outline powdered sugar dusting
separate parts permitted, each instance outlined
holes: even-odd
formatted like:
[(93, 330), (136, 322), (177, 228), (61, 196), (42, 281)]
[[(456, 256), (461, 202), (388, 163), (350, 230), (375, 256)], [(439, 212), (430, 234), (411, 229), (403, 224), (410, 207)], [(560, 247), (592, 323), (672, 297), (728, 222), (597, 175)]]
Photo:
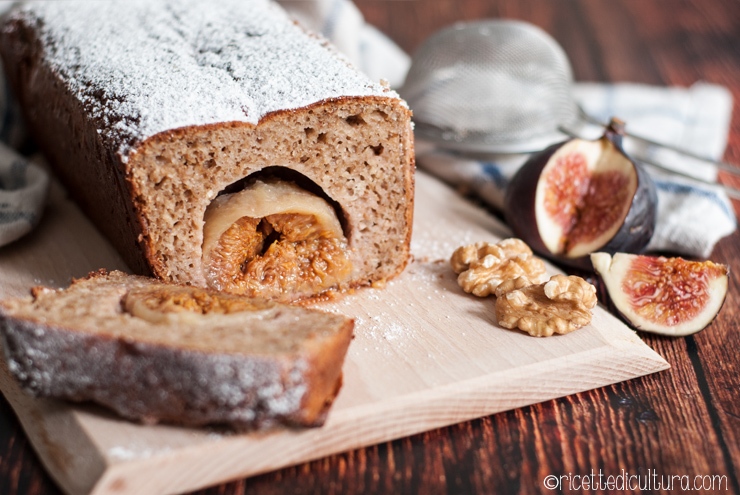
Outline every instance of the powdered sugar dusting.
[(330, 48), (295, 25), (279, 7), (266, 0), (226, 0), (215, 2), (196, 0), (135, 0), (102, 2), (76, 0), (61, 2), (35, 2), (27, 5), (13, 16), (37, 28), (47, 48), (44, 56), (94, 117), (100, 136), (112, 143), (125, 161), (138, 143), (160, 132), (183, 127), (230, 121), (256, 123), (270, 112), (303, 107), (322, 100), (343, 96), (397, 96), (353, 69)]
[(165, 449), (159, 448), (157, 449), (149, 447), (144, 447), (122, 446), (120, 445), (109, 448), (107, 452), (108, 457), (114, 460), (120, 461), (124, 461), (145, 458), (150, 458), (164, 453), (168, 453), (171, 449), (163, 448)]

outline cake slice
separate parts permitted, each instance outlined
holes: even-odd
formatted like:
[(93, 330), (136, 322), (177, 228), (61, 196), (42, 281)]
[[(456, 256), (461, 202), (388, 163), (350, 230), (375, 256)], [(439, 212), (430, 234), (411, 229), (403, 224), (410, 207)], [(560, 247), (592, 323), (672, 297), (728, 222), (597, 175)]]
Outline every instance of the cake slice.
[(25, 390), (37, 396), (99, 403), (130, 419), (150, 423), (159, 421), (190, 425), (225, 424), (242, 429), (282, 424), (310, 426), (321, 425), (341, 385), (341, 367), (352, 337), (353, 321), (341, 315), (189, 287), (160, 283), (152, 279), (117, 272), (100, 271), (75, 281), (66, 289), (33, 288), (32, 297), (0, 301), (0, 336), (10, 370)]

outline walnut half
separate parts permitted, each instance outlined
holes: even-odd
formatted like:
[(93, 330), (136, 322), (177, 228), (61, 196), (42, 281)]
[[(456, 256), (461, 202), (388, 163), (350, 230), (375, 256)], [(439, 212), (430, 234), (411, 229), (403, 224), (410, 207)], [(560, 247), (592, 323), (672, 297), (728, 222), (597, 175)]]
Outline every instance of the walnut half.
[(458, 248), (453, 254), (450, 261), (453, 269), (458, 275), (458, 283), (464, 291), (482, 297), (492, 294), (502, 282), (512, 279), (522, 277), (532, 284), (540, 283), (546, 281), (546, 269), (543, 261), (533, 255), (531, 249), (520, 239), (512, 238), (503, 240), (495, 244), (482, 242)]
[(524, 285), (524, 281), (512, 280), (502, 287), (496, 302), (497, 323), (503, 327), (512, 329), (517, 327), (533, 336), (542, 337), (550, 336), (555, 333), (565, 334), (589, 324), (591, 320), (591, 310), (597, 303), (595, 287), (578, 276), (553, 275), (548, 282), (535, 285)]

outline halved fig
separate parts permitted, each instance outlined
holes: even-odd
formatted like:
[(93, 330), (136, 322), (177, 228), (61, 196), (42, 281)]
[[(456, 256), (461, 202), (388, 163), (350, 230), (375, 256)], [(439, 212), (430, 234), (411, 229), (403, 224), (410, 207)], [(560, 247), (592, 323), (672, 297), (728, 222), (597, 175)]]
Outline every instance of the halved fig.
[(589, 254), (597, 251), (638, 253), (648, 244), (655, 227), (657, 198), (655, 185), (643, 168), (628, 157), (621, 146), (624, 124), (614, 118), (602, 138), (596, 140), (572, 139), (552, 146), (530, 158), (516, 174), (508, 188), (505, 203), (506, 218), (516, 236), (520, 237), (542, 256), (580, 268), (590, 269)]
[(669, 336), (683, 336), (693, 334), (707, 327), (715, 318), (724, 302), (728, 287), (728, 266), (709, 261), (697, 262), (678, 258), (655, 257), (622, 253), (611, 254), (598, 252), (590, 255), (594, 268), (604, 283), (610, 300), (625, 321), (636, 329)]

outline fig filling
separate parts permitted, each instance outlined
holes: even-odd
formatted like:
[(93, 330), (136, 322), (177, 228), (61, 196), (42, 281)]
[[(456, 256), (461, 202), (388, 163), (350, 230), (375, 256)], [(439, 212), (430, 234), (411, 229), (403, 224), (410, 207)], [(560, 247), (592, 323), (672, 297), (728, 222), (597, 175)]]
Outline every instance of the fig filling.
[(703, 311), (711, 298), (710, 285), (711, 281), (726, 274), (724, 268), (711, 262), (700, 263), (687, 261), (680, 258), (655, 258), (644, 256), (635, 256), (622, 282), (622, 288), (635, 312), (645, 319), (667, 326), (674, 326), (695, 318)]
[(635, 188), (634, 180), (629, 172), (629, 162), (611, 149), (597, 150), (596, 149), (565, 149), (556, 155), (544, 172), (542, 203), (543, 211), (554, 225), (557, 233), (549, 247), (554, 253), (562, 253), (568, 256), (581, 256), (604, 244), (622, 224), (628, 211)]
[(144, 319), (153, 323), (166, 323), (176, 321), (195, 322), (198, 317), (229, 314), (263, 310), (272, 307), (274, 303), (258, 299), (246, 299), (224, 294), (216, 294), (194, 287), (162, 286), (153, 286), (130, 290), (124, 297), (122, 301), (124, 310), (133, 316)]
[(258, 181), (239, 192), (220, 196), (208, 207), (205, 217), (203, 256), (206, 279), (210, 287), (234, 293), (283, 301), (289, 301), (319, 294), (333, 288), (338, 288), (350, 277), (352, 266), (348, 257), (348, 243), (333, 209), (326, 201), (288, 182), (274, 180), (265, 182)]

